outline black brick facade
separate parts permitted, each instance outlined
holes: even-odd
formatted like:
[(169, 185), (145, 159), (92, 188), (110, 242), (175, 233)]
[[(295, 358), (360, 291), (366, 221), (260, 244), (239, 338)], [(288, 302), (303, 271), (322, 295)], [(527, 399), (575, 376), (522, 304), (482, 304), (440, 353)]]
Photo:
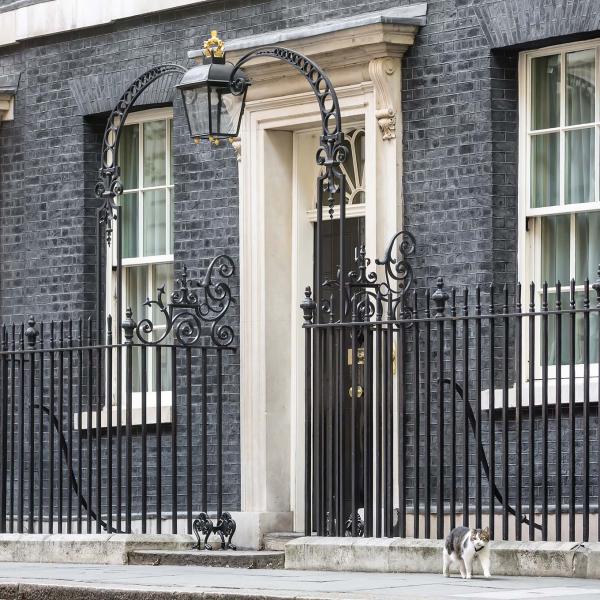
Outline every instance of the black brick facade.
[[(96, 200), (93, 193), (105, 114), (131, 79), (153, 64), (172, 62), (187, 65), (186, 51), (198, 46), (209, 30), (215, 27), (225, 40), (411, 3), (405, 0), (235, 0), (211, 2), (132, 19), (101, 27), (26, 41), (0, 50), (0, 76), (20, 75), (14, 121), (1, 123), (0, 134), (0, 315), (7, 323), (33, 313), (38, 320), (86, 316), (94, 307), (95, 218)], [(598, 0), (435, 0), (428, 2), (427, 26), (422, 27), (404, 60), (402, 92), (404, 144), (403, 173), (405, 226), (418, 238), (417, 275), (420, 285), (431, 286), (436, 276), (444, 274), (449, 285), (515, 282), (517, 243), (517, 52), (521, 49), (598, 35), (600, 16)], [(236, 160), (232, 148), (191, 145), (179, 104), (174, 102), (175, 238), (175, 270), (185, 263), (201, 273), (213, 256), (225, 251), (238, 261), (238, 189)], [(239, 448), (238, 371), (236, 362), (228, 366), (231, 381), (226, 409), (230, 508), (239, 505)], [(139, 106), (149, 106), (172, 101), (165, 87), (146, 93)], [(0, 0), (0, 10), (11, 3)]]

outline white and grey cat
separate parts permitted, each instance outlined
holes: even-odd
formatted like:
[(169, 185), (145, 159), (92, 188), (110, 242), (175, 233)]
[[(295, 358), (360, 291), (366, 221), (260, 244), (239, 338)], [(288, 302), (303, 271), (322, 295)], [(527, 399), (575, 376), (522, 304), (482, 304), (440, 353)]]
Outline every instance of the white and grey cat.
[(449, 577), (449, 568), (453, 563), (457, 563), (463, 579), (471, 579), (472, 575), (474, 559), (479, 559), (485, 577), (490, 578), (490, 550), (489, 546), (490, 536), (489, 529), (472, 529), (464, 526), (460, 526), (453, 529), (446, 538), (443, 553), (443, 575)]

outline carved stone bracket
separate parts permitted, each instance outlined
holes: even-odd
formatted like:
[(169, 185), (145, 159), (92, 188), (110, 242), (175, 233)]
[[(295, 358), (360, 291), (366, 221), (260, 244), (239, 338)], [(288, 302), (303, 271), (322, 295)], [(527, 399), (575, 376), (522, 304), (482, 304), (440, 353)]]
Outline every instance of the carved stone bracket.
[(369, 66), (369, 74), (374, 85), (376, 94), (377, 104), (375, 115), (384, 140), (394, 139), (396, 136), (396, 110), (394, 106), (393, 95), (391, 88), (393, 84), (394, 80), (391, 76), (396, 72), (396, 61), (391, 58), (387, 57), (385, 58), (377, 58), (370, 61)]
[(14, 97), (8, 94), (4, 94), (0, 93), (0, 122), (5, 121), (14, 120)]
[(242, 157), (242, 142), (240, 136), (233, 138), (230, 141), (230, 142), (233, 148), (238, 162), (240, 162)]
[(14, 120), (14, 101), (19, 85), (20, 77), (20, 73), (12, 75), (0, 75), (0, 126), (2, 121), (10, 121)]

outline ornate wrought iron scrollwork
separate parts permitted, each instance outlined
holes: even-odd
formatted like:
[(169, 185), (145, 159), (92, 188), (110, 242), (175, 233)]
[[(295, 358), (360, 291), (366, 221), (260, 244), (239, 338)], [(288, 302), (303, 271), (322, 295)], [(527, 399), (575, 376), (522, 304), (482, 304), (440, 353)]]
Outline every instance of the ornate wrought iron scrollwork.
[(236, 64), (230, 78), (231, 87), (233, 94), (241, 94), (247, 82), (239, 75), (240, 70), (243, 65), (255, 57), (266, 56), (278, 59), (289, 64), (302, 74), (314, 92), (319, 106), (322, 125), (322, 134), (316, 156), (316, 162), (324, 167), (325, 173), (324, 179), (327, 183), (330, 196), (340, 191), (338, 182), (343, 176), (338, 166), (346, 160), (348, 149), (344, 141), (344, 135), (342, 131), (341, 114), (338, 98), (334, 88), (328, 77), (317, 64), (307, 57), (291, 49), (275, 46), (266, 46), (252, 51), (240, 58)]
[(122, 131), (127, 117), (136, 101), (147, 88), (158, 79), (166, 75), (173, 74), (183, 75), (186, 71), (184, 67), (174, 64), (156, 65), (149, 69), (132, 82), (122, 95), (109, 116), (105, 130), (103, 140), (101, 163), (99, 171), (99, 179), (95, 187), (95, 195), (104, 201), (99, 208), (99, 222), (105, 225), (106, 242), (110, 246), (113, 232), (112, 222), (115, 218), (116, 207), (114, 198), (122, 194), (123, 188), (120, 178), (120, 171), (118, 163), (118, 149)]
[(353, 536), (353, 527), (355, 528), (356, 536), (363, 537), (365, 529), (364, 523), (359, 513), (351, 513), (345, 522), (344, 532), (346, 537)]
[[(409, 318), (413, 310), (408, 300), (408, 294), (414, 282), (413, 269), (408, 259), (415, 254), (416, 243), (412, 234), (406, 231), (399, 231), (390, 241), (382, 259), (376, 259), (375, 264), (383, 268), (384, 279), (380, 282), (376, 272), (368, 270), (373, 261), (367, 257), (364, 244), (355, 250), (355, 268), (347, 273), (345, 280), (344, 303), (340, 316), (341, 320), (368, 321), (374, 316), (381, 319), (385, 311), (386, 318)], [(321, 312), (329, 316), (329, 320), (333, 323), (335, 311), (334, 301), (336, 296), (332, 291), (340, 288), (340, 274), (338, 269), (337, 279), (323, 281), (321, 287), (330, 292), (328, 297), (322, 298), (320, 307)]]
[(375, 264), (384, 267), (385, 282), (380, 284), (379, 291), (383, 303), (387, 303), (388, 308), (387, 315), (391, 318), (409, 318), (412, 314), (412, 309), (407, 301), (407, 296), (414, 282), (413, 270), (408, 258), (415, 254), (416, 244), (414, 236), (407, 231), (400, 231), (393, 236), (382, 259), (376, 259)]
[(219, 536), (221, 541), (221, 549), (226, 550), (236, 550), (236, 546), (231, 543), (234, 534), (236, 530), (236, 523), (229, 512), (225, 511), (218, 518), (215, 525), (212, 520), (205, 512), (201, 512), (194, 521), (192, 527), (197, 543), (193, 548), (201, 550), (212, 550), (213, 546), (208, 541), (211, 534), (215, 534)]
[(152, 335), (155, 330), (155, 323), (148, 316), (132, 326), (140, 343), (155, 346), (164, 341), (169, 335), (173, 335), (175, 342), (183, 346), (192, 346), (199, 341), (204, 332), (205, 325), (209, 324), (210, 328), (207, 334), (214, 345), (222, 347), (230, 346), (235, 338), (232, 326), (221, 322), (233, 302), (231, 289), (226, 280), (235, 274), (235, 264), (229, 255), (220, 254), (212, 260), (202, 280), (193, 279), (188, 276), (188, 269), (184, 265), (181, 277), (176, 280), (177, 288), (170, 294), (170, 301), (165, 305), (164, 298), (166, 293), (165, 285), (157, 288), (158, 294), (157, 299), (148, 298), (144, 304), (147, 308), (155, 306), (164, 319), (164, 332), (156, 339), (152, 339)]
[[(204, 549), (208, 550), (212, 550), (212, 546), (207, 542), (213, 530), (213, 525), (212, 521), (205, 512), (201, 512), (198, 516), (198, 518), (193, 521), (192, 528), (197, 540), (197, 544), (193, 548), (200, 550)], [(202, 536), (204, 536), (204, 540), (202, 540)]]

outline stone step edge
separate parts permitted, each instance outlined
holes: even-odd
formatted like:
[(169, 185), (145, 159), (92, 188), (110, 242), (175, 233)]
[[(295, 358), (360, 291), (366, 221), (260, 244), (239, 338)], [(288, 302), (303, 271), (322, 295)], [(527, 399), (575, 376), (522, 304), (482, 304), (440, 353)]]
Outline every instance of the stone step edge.
[(159, 550), (145, 549), (143, 550), (135, 550), (128, 553), (128, 565), (143, 565), (198, 566), (233, 567), (256, 569), (284, 569), (284, 551), (228, 550)]
[(0, 562), (78, 563), (83, 564), (127, 564), (128, 553), (135, 550), (190, 550), (196, 540), (193, 535), (181, 534), (19, 534), (0, 534)]
[[(46, 584), (34, 583), (2, 582), (0, 586), (0, 599), (8, 600), (63, 600), (76, 598), (83, 600), (163, 600), (173, 598), (173, 600), (275, 600), (322, 600), (340, 598), (337, 594), (302, 594), (273, 590), (262, 590), (250, 591), (220, 588), (216, 589), (200, 588), (194, 590), (176, 589), (155, 586), (146, 588), (134, 589), (128, 587), (88, 585), (79, 583), (72, 586), (62, 584), (50, 583)], [(348, 598), (360, 598), (352, 593)]]
[(304, 536), (304, 533), (294, 532), (271, 532), (269, 533), (265, 533), (263, 537), (263, 545), (265, 550), (274, 551), (283, 551), (287, 542)]
[[(292, 540), (285, 545), (285, 569), (310, 570), (385, 572), (441, 573), (443, 540), (404, 538), (337, 538), (312, 536)], [(600, 579), (600, 543), (491, 541), (491, 576), (546, 576)], [(476, 560), (475, 575), (481, 575), (481, 570)]]

